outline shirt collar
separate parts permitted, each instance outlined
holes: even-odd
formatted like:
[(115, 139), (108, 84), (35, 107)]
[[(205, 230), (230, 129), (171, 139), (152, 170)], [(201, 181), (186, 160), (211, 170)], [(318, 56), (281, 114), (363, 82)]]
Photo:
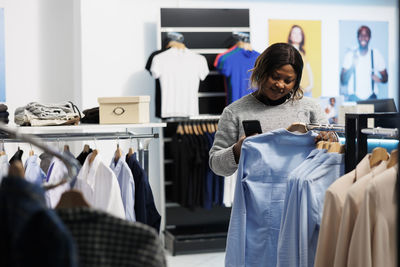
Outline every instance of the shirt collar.
[(355, 169), (355, 180), (357, 180), (362, 177), (366, 175), (371, 172), (371, 170), (369, 160), (371, 154), (367, 154), (358, 164)]

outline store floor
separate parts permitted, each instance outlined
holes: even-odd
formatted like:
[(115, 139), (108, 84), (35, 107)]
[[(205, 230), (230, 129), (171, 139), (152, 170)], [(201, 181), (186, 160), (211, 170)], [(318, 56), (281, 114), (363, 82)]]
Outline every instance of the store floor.
[(224, 267), (224, 262), (225, 252), (213, 253), (195, 254), (185, 255), (181, 255), (173, 256), (166, 251), (167, 267)]

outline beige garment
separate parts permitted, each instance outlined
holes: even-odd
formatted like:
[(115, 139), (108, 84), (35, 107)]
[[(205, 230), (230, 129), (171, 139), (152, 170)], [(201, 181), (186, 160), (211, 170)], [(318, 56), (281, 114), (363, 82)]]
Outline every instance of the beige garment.
[(382, 267), (393, 267), (397, 266), (397, 249), (396, 242), (397, 232), (396, 228), (397, 222), (397, 195), (396, 191), (397, 171), (397, 166), (388, 169), (373, 179), (366, 190), (365, 199), (360, 208), (360, 211), (356, 221), (349, 249), (348, 266), (356, 267), (358, 266), (367, 267), (371, 266)]
[(327, 190), (325, 195), (323, 213), (320, 229), (316, 253), (315, 263), (314, 267), (332, 267), (334, 263), (335, 251), (337, 239), (342, 212), (347, 192), (354, 183), (363, 176), (371, 172), (369, 161), (370, 154), (367, 154), (360, 162), (355, 169), (335, 181)]
[(364, 199), (364, 195), (367, 187), (373, 178), (383, 172), (386, 168), (387, 162), (383, 160), (379, 165), (372, 169), (370, 173), (364, 176), (351, 186), (347, 193), (343, 209), (342, 216), (339, 228), (337, 241), (335, 253), (334, 266), (337, 267), (342, 267), (347, 266), (348, 253), (351, 237), (354, 227), (355, 222), (359, 211), (360, 206)]

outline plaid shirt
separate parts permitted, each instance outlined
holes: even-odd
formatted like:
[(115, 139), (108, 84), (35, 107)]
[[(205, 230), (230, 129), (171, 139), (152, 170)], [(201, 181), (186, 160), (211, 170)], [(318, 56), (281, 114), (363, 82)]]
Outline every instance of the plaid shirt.
[(135, 223), (120, 219), (101, 211), (85, 207), (68, 209), (58, 209), (57, 213), (74, 237), (78, 247), (79, 261), (80, 267), (91, 266), (101, 267), (110, 266), (122, 267), (126, 266), (161, 267), (166, 266), (165, 258), (162, 246), (157, 234), (152, 228), (140, 223)]

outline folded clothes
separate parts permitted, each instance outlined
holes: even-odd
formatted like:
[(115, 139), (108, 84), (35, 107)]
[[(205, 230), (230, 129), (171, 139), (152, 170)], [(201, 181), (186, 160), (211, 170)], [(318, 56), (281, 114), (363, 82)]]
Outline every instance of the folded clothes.
[(83, 123), (99, 123), (99, 107), (95, 107), (93, 108), (84, 110), (82, 113), (84, 114), (84, 116), (81, 121)]
[(0, 103), (0, 112), (3, 112), (8, 110), (8, 109), (7, 105)]
[(3, 118), (8, 118), (9, 116), (9, 112), (5, 111), (1, 112), (0, 110), (0, 119)]
[(35, 102), (32, 102), (25, 106), (17, 108), (14, 115), (14, 120), (16, 124), (24, 126), (41, 126), (62, 125), (77, 124), (80, 120), (80, 112), (72, 102), (66, 102), (58, 104), (54, 104), (46, 105)]

